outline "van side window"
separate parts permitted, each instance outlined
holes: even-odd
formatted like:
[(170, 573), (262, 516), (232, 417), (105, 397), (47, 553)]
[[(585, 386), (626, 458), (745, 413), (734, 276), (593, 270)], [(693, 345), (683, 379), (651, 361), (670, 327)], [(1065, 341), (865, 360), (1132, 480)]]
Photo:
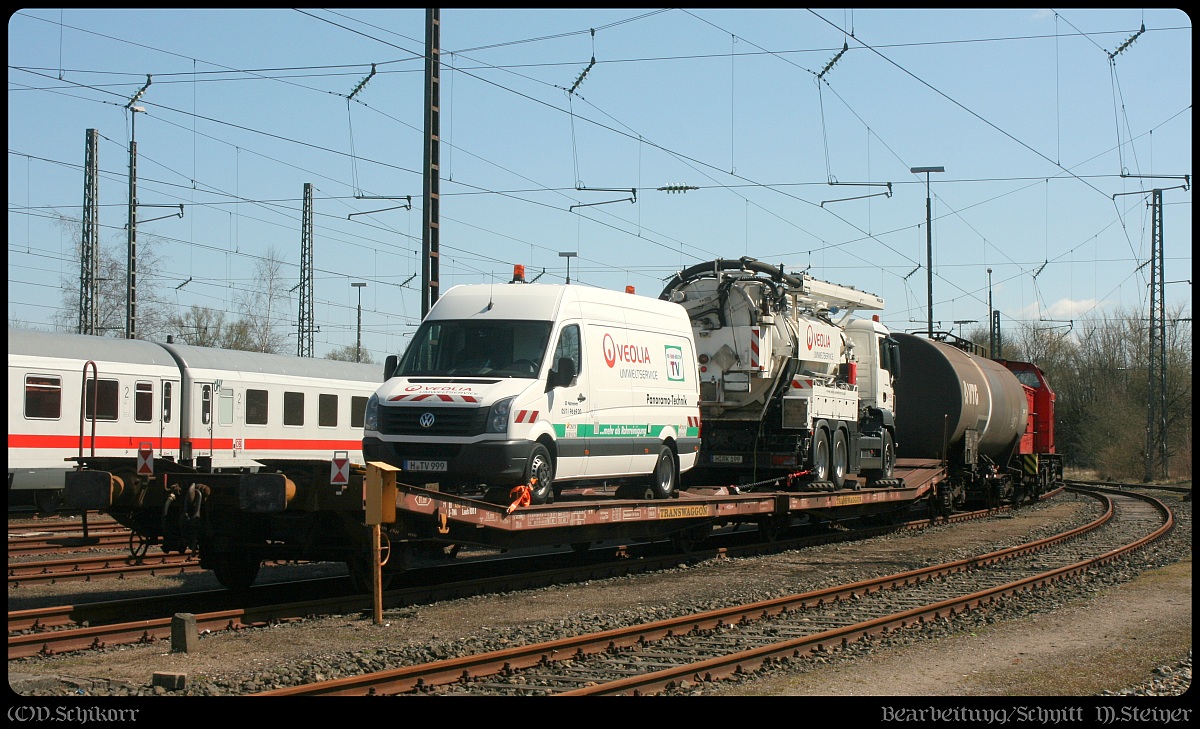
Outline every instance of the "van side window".
[(576, 373), (582, 372), (580, 328), (576, 323), (562, 328), (551, 366), (557, 368), (560, 359), (567, 358), (574, 361)]
[(25, 417), (29, 418), (50, 419), (59, 419), (61, 411), (62, 392), (61, 379), (55, 376), (48, 376), (28, 375), (25, 379)]

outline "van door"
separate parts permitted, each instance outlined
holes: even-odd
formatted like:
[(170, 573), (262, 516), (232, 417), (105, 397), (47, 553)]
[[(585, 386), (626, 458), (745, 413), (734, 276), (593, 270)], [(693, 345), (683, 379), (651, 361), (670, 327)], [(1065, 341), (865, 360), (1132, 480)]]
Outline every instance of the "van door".
[(563, 358), (572, 361), (577, 374), (571, 383), (553, 388), (547, 392), (547, 402), (548, 414), (554, 426), (558, 455), (555, 476), (556, 480), (578, 477), (584, 474), (590, 448), (591, 434), (591, 421), (590, 379), (583, 352), (581, 328), (580, 323), (566, 323), (560, 331), (550, 364), (550, 371), (557, 370)]
[[(611, 323), (621, 313), (605, 312), (610, 323), (591, 321), (586, 324), (585, 364), (591, 376), (590, 411), (591, 437), (586, 475), (590, 478), (622, 477), (628, 475), (639, 426), (630, 422), (630, 415), (633, 393), (626, 360), (630, 351), (629, 332), (621, 325)], [(599, 318), (601, 312), (589, 312)]]

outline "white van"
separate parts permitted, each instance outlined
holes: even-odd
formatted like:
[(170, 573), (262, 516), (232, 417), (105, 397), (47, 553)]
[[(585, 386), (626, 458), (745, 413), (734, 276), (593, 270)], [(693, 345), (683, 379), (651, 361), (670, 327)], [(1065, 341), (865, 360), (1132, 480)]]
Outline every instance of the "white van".
[(401, 479), (415, 484), (436, 485), (440, 491), (506, 501), (513, 486), (533, 482), (532, 503), (550, 503), (567, 482), (604, 481), (618, 484), (618, 495), (634, 498), (669, 498), (677, 488), (680, 473), (694, 467), (700, 443), (698, 374), (691, 322), (681, 305), (637, 295), (574, 285), (514, 284), (456, 286), (446, 291), (429, 311), (402, 358), (387, 357), (384, 383), (367, 403), (363, 449), (366, 461), (382, 461), (402, 469)]

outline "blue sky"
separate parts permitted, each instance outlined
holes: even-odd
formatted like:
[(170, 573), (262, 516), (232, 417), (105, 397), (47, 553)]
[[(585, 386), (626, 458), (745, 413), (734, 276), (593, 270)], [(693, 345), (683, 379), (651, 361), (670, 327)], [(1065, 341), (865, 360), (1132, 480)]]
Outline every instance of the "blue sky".
[[(1167, 307), (1191, 317), (1192, 24), (1182, 10), (631, 9), (446, 9), (441, 12), (441, 291), (460, 283), (507, 282), (517, 262), (542, 281), (576, 283), (656, 295), (675, 270), (705, 260), (750, 256), (884, 296), (884, 323), (900, 331), (926, 328), (926, 177), (910, 168), (942, 165), (946, 172), (931, 174), (934, 320), (947, 330), (971, 329), (987, 319), (989, 291), (1006, 327), (1022, 323), (1066, 330), (1082, 317), (1149, 308), (1150, 189), (1162, 189)], [(49, 329), (64, 279), (78, 279), (74, 242), (56, 218), (81, 216), (86, 129), (97, 128), (101, 242), (125, 254), (131, 113), (125, 108), (151, 77), (137, 104), (139, 245), (152, 245), (163, 267), (138, 274), (157, 283), (164, 307), (200, 305), (232, 312), (239, 292), (252, 285), (255, 263), (273, 249), (284, 260), (284, 275), (299, 284), (303, 189), (313, 184), (315, 355), (355, 342), (358, 281), (362, 283), (362, 343), (376, 358), (403, 350), (420, 316), (424, 10), (127, 10), (21, 9), (8, 18), (8, 320)], [(295, 290), (279, 324), (295, 335), (300, 293)]]

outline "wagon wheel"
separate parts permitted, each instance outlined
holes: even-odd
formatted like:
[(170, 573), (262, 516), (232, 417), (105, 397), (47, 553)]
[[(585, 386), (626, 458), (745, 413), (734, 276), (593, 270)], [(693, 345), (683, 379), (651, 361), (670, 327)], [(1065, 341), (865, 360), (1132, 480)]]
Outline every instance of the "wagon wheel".
[(47, 514), (56, 512), (63, 504), (63, 491), (60, 489), (39, 489), (34, 491), (33, 497), (36, 509), (40, 513)]
[(157, 542), (155, 538), (144, 535), (135, 530), (130, 532), (129, 541), (129, 550), (132, 558), (140, 561), (146, 554), (150, 546)]
[(712, 526), (711, 522), (706, 522), (702, 524), (686, 528), (672, 535), (672, 541), (677, 550), (685, 554), (691, 554), (709, 537), (712, 531)]
[[(347, 559), (346, 563), (350, 578), (356, 592), (363, 593), (373, 593), (373, 567), (371, 555), (367, 553), (357, 555)], [(393, 556), (390, 541), (386, 534), (381, 533), (380, 547), (381, 589), (388, 590), (391, 581), (398, 573), (404, 569), (402, 551), (396, 551), (396, 563), (390, 571), (382, 568), (387, 565)]]
[(790, 518), (786, 516), (772, 515), (761, 517), (757, 522), (759, 534), (762, 539), (767, 542), (774, 542), (778, 540), (789, 526)]

